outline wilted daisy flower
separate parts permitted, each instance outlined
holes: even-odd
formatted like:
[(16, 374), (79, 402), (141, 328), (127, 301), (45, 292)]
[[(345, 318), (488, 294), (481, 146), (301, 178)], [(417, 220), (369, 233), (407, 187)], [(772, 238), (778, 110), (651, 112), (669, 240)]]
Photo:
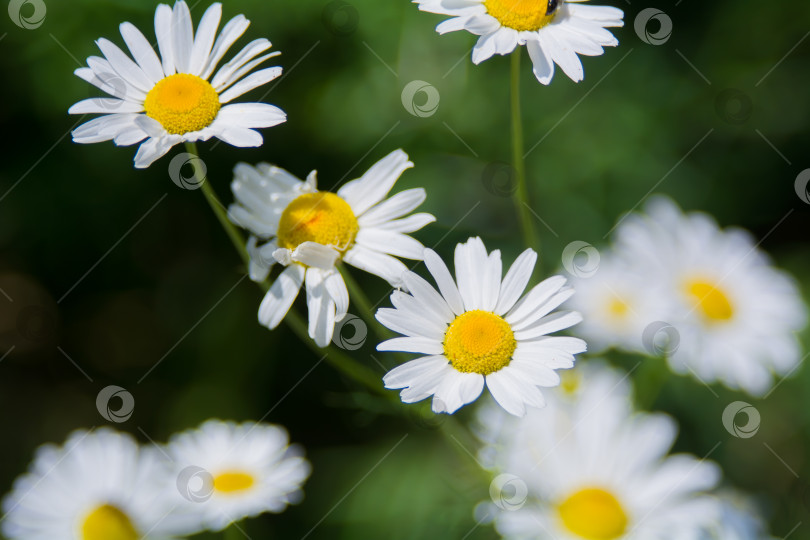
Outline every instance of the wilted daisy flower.
[(483, 452), (496, 475), (489, 491), (493, 501), (480, 509), (494, 516), (496, 528), (503, 537), (510, 539), (553, 538), (557, 540), (663, 540), (690, 538), (718, 518), (715, 499), (702, 493), (717, 483), (721, 472), (715, 464), (687, 455), (666, 455), (676, 437), (677, 427), (669, 416), (633, 412), (628, 398), (629, 386), (619, 373), (600, 367), (587, 365), (578, 367), (582, 372), (580, 399), (573, 402), (558, 389), (549, 392), (547, 409), (532, 412), (519, 422), (509, 418), (492, 405), (480, 411), (481, 430), (485, 433), (498, 433), (498, 438), (484, 437), (488, 445)]
[(554, 64), (559, 65), (568, 77), (577, 83), (584, 78), (583, 66), (577, 55), (596, 56), (603, 54), (603, 46), (617, 46), (619, 41), (605, 28), (623, 26), (623, 11), (613, 7), (584, 5), (587, 0), (414, 0), (421, 10), (454, 17), (439, 24), (436, 29), (440, 34), (461, 30), (466, 30), (480, 37), (473, 50), (472, 59), (476, 65), (496, 54), (505, 55), (522, 45), (526, 46), (534, 67), (534, 74), (541, 83), (546, 85), (550, 83), (554, 74)]
[(163, 496), (168, 469), (156, 450), (151, 448), (140, 449), (132, 437), (105, 428), (92, 432), (74, 432), (62, 447), (46, 445), (39, 449), (28, 473), (18, 478), (11, 493), (2, 503), (6, 516), (2, 523), (3, 533), (9, 539), (32, 540), (76, 539), (83, 540), (130, 540), (168, 538), (171, 522), (167, 517), (171, 510)]
[(303, 451), (295, 446), (290, 446), (286, 430), (280, 426), (247, 422), (242, 424), (209, 420), (196, 429), (173, 436), (166, 448), (173, 461), (179, 494), (176, 503), (181, 506), (178, 515), (184, 515), (190, 525), (197, 524), (202, 529), (221, 530), (233, 522), (267, 512), (279, 513), (302, 498), (301, 486), (312, 471), (309, 463), (302, 457)]
[(409, 189), (385, 199), (402, 173), (413, 165), (404, 151), (398, 149), (370, 168), (361, 178), (348, 182), (335, 193), (317, 190), (315, 171), (304, 181), (279, 168), (264, 164), (255, 167), (245, 164), (236, 165), (232, 190), (237, 201), (229, 209), (230, 221), (251, 231), (255, 238), (249, 239), (248, 250), (251, 256), (250, 278), (262, 282), (276, 261), (286, 267), (274, 282), (259, 308), (259, 322), (272, 330), (281, 323), (305, 282), (309, 317), (309, 334), (322, 348), (331, 342), (335, 323), (345, 316), (350, 301), (345, 283), (335, 266), (340, 260), (385, 279), (394, 287), (403, 287), (401, 275), (408, 268), (395, 257), (421, 260), (424, 246), (408, 235), (436, 220), (431, 214), (420, 213), (404, 217), (424, 201), (426, 194), (423, 188)]
[(800, 360), (801, 350), (796, 334), (806, 323), (806, 313), (800, 292), (790, 276), (772, 267), (766, 255), (759, 250), (748, 233), (738, 229), (721, 230), (710, 216), (700, 213), (685, 214), (667, 198), (656, 198), (646, 206), (646, 215), (630, 215), (617, 229), (617, 248), (649, 281), (639, 284), (639, 288), (659, 291), (669, 296), (673, 305), (666, 321), (679, 332), (679, 346), (669, 357), (670, 364), (677, 372), (690, 372), (706, 382), (719, 381), (732, 388), (740, 388), (754, 395), (764, 394), (773, 384), (773, 374), (788, 374)]
[(263, 143), (262, 135), (253, 129), (275, 126), (285, 121), (286, 114), (275, 106), (262, 103), (229, 104), (232, 100), (278, 77), (282, 70), (278, 66), (251, 72), (262, 63), (280, 53), (265, 53), (272, 46), (267, 39), (255, 39), (215, 73), (216, 68), (230, 48), (249, 26), (249, 22), (242, 14), (230, 20), (217, 35), (222, 12), (221, 3), (215, 3), (205, 12), (195, 35), (188, 5), (182, 0), (178, 0), (173, 8), (163, 4), (158, 6), (155, 16), (155, 29), (160, 58), (140, 30), (126, 21), (119, 28), (132, 58), (104, 37), (96, 41), (105, 58), (92, 56), (86, 60), (89, 67), (77, 69), (75, 74), (114, 97), (86, 99), (70, 107), (69, 114), (100, 113), (104, 115), (82, 125), (73, 132), (73, 140), (78, 143), (94, 143), (111, 140), (121, 147), (142, 142), (135, 159), (136, 168), (145, 168), (164, 155), (175, 145), (187, 141), (203, 141), (216, 137), (234, 146), (257, 147)]
[(577, 329), (588, 342), (590, 350), (594, 352), (615, 346), (628, 350), (646, 352), (643, 346), (644, 331), (647, 326), (663, 317), (665, 302), (657, 292), (639, 286), (647, 277), (638, 275), (633, 265), (620, 260), (615, 254), (603, 251), (598, 269), (592, 276), (572, 278), (572, 286), (579, 292), (572, 300), (572, 307), (583, 314), (583, 324)]
[(577, 312), (553, 312), (575, 292), (565, 285), (565, 278), (558, 276), (547, 279), (523, 295), (524, 290), (532, 274), (537, 255), (531, 248), (521, 254), (503, 278), (500, 252), (496, 250), (489, 254), (480, 238), (470, 238), (467, 243), (457, 245), (455, 252), (455, 282), (446, 266), (435, 252), (426, 248), (424, 252), (425, 264), (438, 285), (439, 293), (427, 281), (409, 270), (402, 276), (411, 294), (395, 290), (390, 299), (395, 307), (378, 309), (376, 317), (383, 325), (405, 336), (380, 343), (376, 349), (383, 351), (402, 351), (427, 355), (394, 368), (383, 377), (387, 389), (403, 389), (401, 399), (408, 404), (433, 396), (432, 408), (435, 413), (451, 413), (478, 398), (486, 384), (495, 399), (509, 413), (519, 416), (525, 415), (526, 405), (544, 407), (544, 399), (539, 387), (557, 386), (561, 381), (555, 370), (572, 368), (575, 355), (586, 350), (585, 341), (569, 337), (549, 337), (550, 334), (577, 324), (582, 319)]

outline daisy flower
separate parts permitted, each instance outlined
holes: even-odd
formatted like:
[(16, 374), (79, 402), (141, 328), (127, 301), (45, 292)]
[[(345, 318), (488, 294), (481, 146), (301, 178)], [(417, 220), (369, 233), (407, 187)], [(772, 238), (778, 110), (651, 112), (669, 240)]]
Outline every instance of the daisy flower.
[(639, 274), (648, 276), (640, 287), (668, 295), (672, 306), (665, 320), (676, 328), (680, 336), (680, 345), (669, 357), (670, 366), (677, 372), (690, 373), (705, 382), (718, 381), (733, 389), (741, 389), (753, 395), (762, 395), (772, 387), (774, 373), (780, 376), (790, 373), (800, 362), (801, 348), (795, 333), (805, 326), (806, 311), (798, 288), (791, 277), (773, 267), (748, 233), (738, 229), (722, 230), (710, 216), (700, 213), (685, 214), (668, 198), (655, 198), (646, 206), (646, 214), (630, 215), (617, 229), (617, 249), (636, 265)]
[(170, 507), (162, 503), (165, 480), (169, 472), (155, 448), (140, 449), (133, 437), (107, 429), (101, 429), (94, 432), (74, 432), (63, 446), (45, 445), (38, 450), (28, 473), (18, 478), (11, 493), (4, 501), (3, 535), (9, 539), (32, 540), (74, 539), (87, 540), (130, 540), (168, 538)]
[(583, 314), (583, 322), (578, 330), (589, 344), (591, 351), (596, 352), (615, 346), (628, 350), (648, 353), (643, 346), (644, 329), (651, 323), (661, 320), (664, 315), (664, 301), (657, 292), (639, 286), (645, 279), (637, 274), (634, 265), (621, 260), (612, 252), (603, 252), (599, 268), (591, 277), (572, 277), (572, 286), (579, 292), (572, 300), (572, 307)]
[[(185, 514), (191, 523), (198, 523), (211, 530), (222, 530), (231, 523), (266, 512), (279, 513), (302, 498), (301, 486), (310, 474), (311, 468), (301, 449), (290, 445), (286, 430), (280, 426), (247, 422), (242, 424), (210, 420), (195, 429), (173, 436), (166, 449), (173, 461), (179, 489), (190, 491), (174, 502), (180, 506), (179, 515)], [(201, 481), (199, 486), (191, 486), (192, 476)], [(203, 474), (184, 475), (184, 470)]]
[(309, 316), (309, 334), (322, 348), (330, 343), (336, 321), (342, 320), (348, 310), (349, 298), (345, 283), (335, 265), (341, 261), (385, 279), (394, 287), (404, 287), (401, 276), (407, 268), (397, 257), (421, 261), (424, 246), (408, 235), (436, 220), (431, 214), (419, 213), (404, 217), (425, 201), (425, 190), (421, 188), (405, 190), (387, 199), (387, 195), (403, 172), (413, 166), (405, 152), (398, 149), (373, 166), (360, 178), (346, 183), (335, 193), (318, 190), (314, 170), (304, 182), (284, 170), (265, 164), (255, 167), (245, 164), (236, 165), (232, 189), (236, 202), (228, 210), (232, 222), (249, 230), (254, 236), (249, 239), (248, 251), (251, 256), (250, 273), (254, 281), (263, 282), (276, 262), (286, 267), (274, 282), (259, 308), (259, 323), (272, 329), (279, 325), (295, 300), (301, 288), (305, 283)]
[(495, 54), (505, 55), (511, 53), (518, 46), (525, 45), (532, 61), (534, 74), (542, 84), (548, 85), (553, 78), (555, 62), (575, 83), (584, 79), (583, 65), (577, 55), (596, 56), (603, 54), (603, 46), (618, 46), (618, 40), (605, 28), (623, 26), (623, 11), (613, 7), (585, 5), (584, 0), (415, 0), (420, 10), (454, 17), (439, 24), (436, 29), (440, 34), (461, 30), (465, 30), (480, 37), (472, 52), (472, 61), (477, 65)]
[(428, 248), (424, 252), (425, 264), (438, 285), (438, 292), (425, 280), (409, 270), (402, 278), (411, 294), (396, 290), (390, 298), (395, 307), (379, 309), (375, 317), (385, 326), (405, 336), (380, 343), (376, 349), (383, 351), (402, 351), (427, 355), (394, 368), (383, 377), (386, 388), (401, 389), (402, 402), (411, 403), (433, 396), (432, 408), (435, 413), (451, 413), (478, 398), (486, 384), (495, 399), (509, 413), (520, 417), (526, 413), (526, 405), (544, 407), (544, 399), (538, 387), (553, 387), (561, 382), (555, 370), (574, 367), (574, 354), (586, 351), (585, 341), (569, 337), (549, 337), (550, 334), (577, 324), (582, 319), (577, 312), (552, 312), (574, 294), (573, 289), (565, 286), (565, 278), (558, 276), (547, 279), (523, 295), (536, 261), (537, 254), (529, 248), (521, 254), (503, 278), (500, 252), (496, 250), (489, 254), (480, 238), (471, 238), (455, 248), (455, 282), (437, 254)]
[[(703, 493), (716, 486), (721, 471), (714, 463), (686, 455), (667, 455), (677, 435), (676, 423), (666, 415), (633, 412), (629, 398), (629, 385), (619, 373), (600, 366), (582, 367), (581, 398), (573, 402), (558, 389), (549, 393), (547, 409), (534, 411), (520, 421), (509, 418), (492, 405), (480, 411), (481, 430), (499, 433), (498, 439), (486, 438), (496, 478), (490, 491), (493, 503), (484, 506), (494, 518), (497, 531), (506, 539), (552, 538), (559, 540), (688, 540), (718, 518), (718, 508), (714, 498)], [(508, 485), (496, 481), (508, 474)], [(516, 501), (516, 493), (526, 494)]]
[(217, 35), (222, 12), (221, 3), (212, 4), (204, 14), (195, 35), (188, 5), (182, 0), (178, 0), (172, 8), (164, 3), (158, 6), (155, 15), (155, 30), (160, 59), (141, 31), (126, 21), (119, 28), (132, 58), (110, 40), (102, 38), (96, 42), (104, 57), (91, 56), (87, 60), (88, 67), (77, 69), (74, 74), (114, 97), (85, 99), (69, 108), (69, 114), (105, 114), (82, 125), (72, 132), (74, 142), (86, 144), (113, 140), (116, 145), (125, 146), (141, 143), (135, 159), (136, 168), (145, 168), (164, 155), (174, 146), (183, 142), (204, 141), (214, 137), (238, 147), (259, 147), (263, 141), (261, 134), (254, 129), (274, 126), (287, 120), (285, 113), (275, 106), (262, 103), (229, 104), (232, 100), (278, 77), (282, 71), (280, 67), (265, 68), (251, 73), (257, 66), (280, 53), (266, 53), (272, 44), (266, 39), (253, 40), (217, 71), (217, 67), (230, 48), (249, 26), (249, 22), (242, 14), (230, 20)]

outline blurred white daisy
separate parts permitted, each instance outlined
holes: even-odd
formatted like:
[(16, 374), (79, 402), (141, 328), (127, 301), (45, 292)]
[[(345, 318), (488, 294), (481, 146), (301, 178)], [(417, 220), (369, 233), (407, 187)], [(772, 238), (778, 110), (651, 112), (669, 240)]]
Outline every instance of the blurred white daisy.
[(493, 502), (478, 509), (494, 517), (496, 528), (505, 539), (553, 538), (560, 540), (667, 540), (691, 538), (718, 518), (718, 507), (714, 498), (703, 494), (718, 483), (721, 471), (714, 463), (687, 455), (666, 455), (676, 437), (677, 427), (669, 416), (633, 412), (629, 396), (629, 385), (620, 373), (590, 364), (576, 368), (582, 372), (580, 399), (572, 401), (560, 388), (549, 392), (547, 409), (532, 412), (519, 422), (509, 418), (492, 405), (482, 409), (479, 419), (484, 433), (498, 433), (497, 437), (483, 437), (488, 446), (481, 452), (493, 466), (496, 476), (490, 490)]
[(801, 349), (796, 334), (806, 323), (806, 311), (798, 288), (791, 277), (771, 266), (767, 257), (747, 232), (737, 229), (722, 230), (712, 218), (702, 213), (685, 214), (669, 199), (658, 197), (648, 203), (645, 214), (630, 215), (617, 229), (617, 250), (637, 267), (637, 273), (648, 276), (648, 282), (639, 284), (640, 288), (658, 291), (669, 296), (673, 305), (666, 321), (679, 332), (680, 346), (668, 356), (671, 367), (681, 373), (690, 373), (706, 382), (720, 381), (732, 389), (742, 389), (754, 395), (763, 395), (773, 385), (773, 373), (784, 375), (790, 373), (800, 361)]
[(525, 415), (526, 405), (544, 407), (544, 398), (539, 388), (559, 385), (561, 379), (554, 370), (574, 367), (574, 354), (586, 351), (585, 341), (570, 337), (549, 337), (550, 334), (577, 324), (582, 319), (577, 312), (553, 312), (575, 292), (565, 285), (565, 278), (558, 276), (547, 279), (523, 295), (532, 274), (537, 256), (530, 248), (521, 254), (503, 278), (500, 252), (496, 250), (489, 254), (480, 238), (470, 238), (467, 243), (457, 245), (455, 252), (455, 281), (438, 255), (428, 248), (424, 252), (425, 264), (438, 285), (439, 291), (414, 272), (405, 272), (403, 279), (411, 294), (395, 290), (390, 299), (395, 307), (378, 309), (376, 317), (383, 325), (405, 336), (380, 343), (376, 349), (383, 351), (402, 351), (427, 355), (394, 368), (383, 377), (386, 388), (401, 389), (402, 402), (413, 403), (433, 396), (432, 408), (435, 413), (451, 413), (478, 398), (486, 384), (495, 399), (509, 413), (519, 416)]
[(34, 540), (77, 539), (82, 540), (130, 540), (168, 538), (172, 522), (167, 516), (171, 511), (164, 496), (165, 480), (170, 471), (155, 448), (140, 449), (131, 436), (104, 429), (93, 432), (82, 431), (71, 434), (64, 446), (45, 445), (39, 448), (28, 473), (18, 478), (11, 493), (2, 504), (6, 515), (1, 525), (4, 536), (11, 539)]
[(715, 522), (707, 526), (701, 535), (686, 540), (777, 540), (768, 533), (759, 510), (751, 500), (742, 494), (731, 491), (725, 491), (717, 495), (720, 506), (720, 518)]
[(274, 126), (287, 120), (285, 113), (275, 106), (262, 103), (229, 104), (232, 100), (278, 77), (282, 71), (280, 67), (265, 68), (251, 73), (257, 66), (280, 53), (265, 53), (272, 45), (267, 39), (258, 39), (251, 42), (215, 73), (216, 68), (232, 45), (245, 31), (250, 23), (242, 14), (234, 17), (217, 33), (222, 14), (221, 3), (212, 4), (204, 14), (195, 35), (188, 5), (182, 0), (178, 0), (172, 8), (164, 3), (158, 6), (155, 15), (155, 29), (160, 58), (141, 31), (126, 21), (119, 28), (132, 58), (104, 37), (96, 42), (105, 58), (91, 56), (86, 60), (89, 67), (77, 69), (74, 74), (114, 97), (86, 99), (70, 107), (69, 114), (105, 114), (82, 125), (72, 132), (76, 143), (94, 143), (113, 140), (116, 145), (127, 146), (142, 142), (135, 158), (136, 168), (145, 168), (164, 155), (174, 146), (183, 142), (203, 141), (216, 137), (234, 146), (245, 147), (260, 147), (264, 138), (254, 129)]
[(290, 446), (286, 430), (280, 426), (247, 422), (242, 424), (209, 420), (196, 429), (173, 435), (166, 449), (173, 461), (179, 494), (176, 503), (181, 506), (178, 514), (184, 514), (191, 525), (195, 523), (211, 530), (222, 530), (231, 523), (266, 512), (279, 513), (302, 498), (301, 488), (311, 471), (310, 463), (304, 459), (302, 450), (296, 446)]
[(603, 54), (603, 46), (618, 46), (618, 40), (605, 28), (623, 26), (623, 12), (615, 7), (584, 5), (587, 0), (414, 0), (421, 10), (454, 17), (439, 24), (436, 29), (440, 34), (461, 30), (466, 30), (480, 37), (473, 50), (472, 59), (476, 65), (496, 54), (505, 55), (511, 53), (518, 46), (525, 45), (532, 61), (534, 74), (542, 84), (548, 85), (553, 78), (555, 62), (575, 83), (584, 79), (583, 65), (577, 55), (596, 56)]
[(345, 316), (349, 303), (348, 291), (336, 265), (340, 261), (383, 278), (395, 287), (403, 287), (401, 275), (407, 268), (397, 257), (421, 261), (424, 245), (407, 235), (436, 220), (431, 214), (419, 213), (404, 217), (425, 201), (425, 190), (421, 188), (409, 189), (385, 199), (403, 172), (413, 166), (405, 152), (398, 149), (374, 165), (361, 178), (345, 183), (335, 194), (318, 190), (314, 170), (304, 182), (284, 170), (265, 164), (255, 167), (245, 164), (236, 165), (232, 188), (236, 201), (228, 210), (232, 222), (247, 229), (256, 237), (249, 238), (248, 251), (251, 256), (250, 274), (254, 281), (263, 282), (276, 261), (286, 267), (274, 282), (259, 308), (259, 322), (271, 329), (279, 325), (295, 300), (302, 285), (306, 284), (310, 336), (322, 348), (330, 343), (336, 322)]
[(593, 275), (586, 277), (572, 277), (572, 286), (579, 292), (572, 300), (572, 307), (583, 314), (583, 322), (578, 330), (587, 341), (592, 352), (597, 352), (615, 346), (632, 351), (647, 352), (643, 347), (643, 337), (645, 328), (651, 323), (661, 320), (665, 312), (665, 302), (656, 291), (641, 287), (640, 283), (649, 280), (649, 276), (639, 276), (633, 266), (622, 261), (613, 253), (606, 251), (601, 253), (601, 261), (598, 269)]

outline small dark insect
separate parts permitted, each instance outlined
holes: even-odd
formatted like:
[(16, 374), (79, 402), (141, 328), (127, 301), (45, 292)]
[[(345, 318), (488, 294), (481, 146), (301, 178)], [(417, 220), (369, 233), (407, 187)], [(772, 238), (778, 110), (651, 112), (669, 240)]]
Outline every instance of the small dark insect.
[(548, 2), (548, 6), (546, 16), (550, 15), (556, 11), (560, 6), (562, 4), (562, 0), (549, 0)]

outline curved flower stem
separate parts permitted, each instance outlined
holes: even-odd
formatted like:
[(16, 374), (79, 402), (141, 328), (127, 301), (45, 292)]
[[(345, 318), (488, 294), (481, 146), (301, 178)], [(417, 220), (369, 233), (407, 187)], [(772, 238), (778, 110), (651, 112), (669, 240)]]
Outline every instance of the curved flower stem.
[[(348, 377), (368, 388), (372, 392), (388, 397), (392, 394), (384, 390), (380, 377), (371, 370), (334, 347), (326, 348), (319, 348), (309, 336), (305, 320), (295, 311), (291, 309), (284, 318), (285, 322), (303, 343), (319, 356), (324, 356), (324, 360)], [(198, 164), (194, 163), (194, 180), (202, 186), (201, 190), (246, 267), (249, 265), (250, 259), (243, 236), (237, 227), (228, 219), (226, 210), (207, 180), (200, 181), (200, 173)], [(186, 143), (186, 147), (189, 153), (199, 157), (195, 143)], [(258, 284), (266, 293), (269, 289), (270, 285), (266, 282)]]
[(523, 133), (520, 97), (520, 81), (521, 47), (517, 47), (511, 55), (511, 117), (513, 164), (516, 180), (516, 187), (513, 197), (520, 219), (523, 238), (526, 245), (539, 252), (539, 243), (534, 226), (534, 219), (531, 213), (526, 176)]
[[(198, 162), (191, 162), (194, 169), (194, 178), (201, 187), (200, 188), (208, 203), (242, 259), (246, 267), (248, 266), (250, 261), (245, 242), (240, 232), (229, 220), (225, 206), (221, 203), (214, 190), (207, 178), (200, 179), (201, 173)], [(199, 157), (197, 147), (195, 142), (186, 142), (185, 146), (188, 152), (193, 155)]]
[(345, 266), (341, 264), (338, 268), (346, 284), (352, 302), (357, 306), (360, 316), (371, 329), (381, 342), (394, 336), (389, 331), (378, 322), (374, 316), (374, 307), (361, 287)]

